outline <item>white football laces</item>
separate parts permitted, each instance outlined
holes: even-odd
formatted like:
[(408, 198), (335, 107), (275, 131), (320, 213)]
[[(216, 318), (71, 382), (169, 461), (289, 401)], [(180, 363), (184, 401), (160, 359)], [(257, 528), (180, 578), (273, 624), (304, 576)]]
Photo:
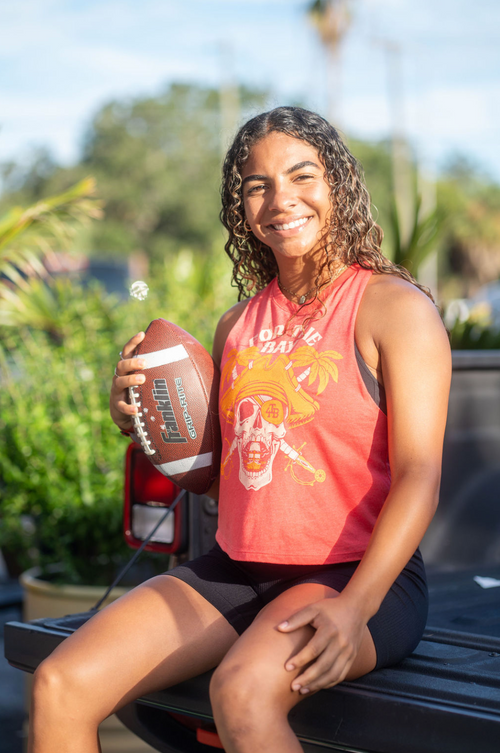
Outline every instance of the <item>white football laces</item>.
[[(144, 452), (147, 455), (151, 455), (155, 454), (155, 450), (151, 448), (151, 440), (149, 440), (147, 431), (144, 428), (146, 424), (140, 420), (143, 416), (142, 411), (132, 415), (132, 419), (135, 433), (141, 444)], [(134, 387), (129, 387), (129, 392), (131, 404), (135, 406), (141, 407), (141, 403), (137, 401), (140, 397), (140, 393), (134, 393)]]

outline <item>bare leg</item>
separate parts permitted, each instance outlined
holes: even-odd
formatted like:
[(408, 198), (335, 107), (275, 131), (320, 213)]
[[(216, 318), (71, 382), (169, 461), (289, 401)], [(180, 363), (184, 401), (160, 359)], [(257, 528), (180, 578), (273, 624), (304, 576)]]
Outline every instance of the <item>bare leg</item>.
[[(288, 634), (279, 632), (276, 628), (279, 623), (306, 605), (322, 599), (339, 595), (333, 589), (317, 584), (301, 584), (288, 590), (263, 609), (254, 622), (232, 647), (213, 676), (211, 687), (211, 697), (213, 712), (220, 738), (227, 753), (300, 753), (302, 747), (288, 723), (288, 713), (304, 696), (291, 690), (291, 683), (300, 671), (290, 672), (285, 670), (286, 661), (308, 642), (313, 633), (313, 628), (306, 627)], [(367, 628), (361, 649), (346, 679), (355, 679), (372, 670), (376, 662), (376, 653), (370, 633)]]
[(36, 753), (98, 753), (97, 726), (108, 716), (140, 695), (172, 685), (206, 671), (217, 665), (238, 637), (236, 632), (219, 612), (192, 588), (174, 577), (163, 575), (149, 580), (106, 608), (61, 644), (37, 669), (34, 682), (28, 752)]

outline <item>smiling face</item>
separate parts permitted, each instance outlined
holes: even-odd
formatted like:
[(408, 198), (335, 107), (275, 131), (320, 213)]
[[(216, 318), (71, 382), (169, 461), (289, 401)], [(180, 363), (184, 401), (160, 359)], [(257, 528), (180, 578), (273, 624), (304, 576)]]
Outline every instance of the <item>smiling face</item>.
[(330, 188), (324, 177), (325, 170), (315, 148), (303, 141), (278, 132), (271, 132), (254, 145), (242, 171), (243, 195), (246, 218), (255, 236), (273, 250), (279, 264), (284, 258), (295, 259), (317, 250), (327, 225), (331, 206), (330, 199)]

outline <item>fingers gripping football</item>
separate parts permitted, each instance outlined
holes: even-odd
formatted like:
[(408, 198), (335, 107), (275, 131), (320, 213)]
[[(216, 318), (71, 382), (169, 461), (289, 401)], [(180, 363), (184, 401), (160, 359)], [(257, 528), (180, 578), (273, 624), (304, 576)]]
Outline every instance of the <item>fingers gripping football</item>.
[(112, 383), (110, 398), (110, 411), (112, 419), (119, 428), (126, 431), (132, 429), (132, 422), (131, 417), (138, 411), (137, 407), (130, 404), (128, 398), (128, 388), (143, 383), (145, 379), (144, 375), (135, 373), (144, 367), (145, 363), (141, 358), (134, 358), (135, 349), (144, 338), (144, 332), (139, 332), (127, 342), (122, 351), (122, 357), (116, 365)]

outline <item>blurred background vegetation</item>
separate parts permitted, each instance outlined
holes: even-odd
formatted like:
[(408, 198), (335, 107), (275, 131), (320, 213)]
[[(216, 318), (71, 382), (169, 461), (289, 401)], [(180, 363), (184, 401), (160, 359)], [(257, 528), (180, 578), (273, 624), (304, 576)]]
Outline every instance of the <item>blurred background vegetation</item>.
[[(63, 564), (62, 579), (73, 583), (106, 582), (125, 554), (121, 530), (122, 463), (126, 442), (108, 418), (108, 393), (117, 355), (126, 340), (158, 316), (177, 322), (209, 348), (218, 317), (236, 300), (224, 251), (224, 235), (218, 218), (220, 162), (228, 139), (228, 123), (233, 125), (265, 107), (268, 93), (240, 88), (232, 101), (215, 89), (175, 83), (157, 97), (110, 101), (96, 114), (87, 133), (79, 162), (70, 167), (59, 166), (46, 151), (39, 150), (29, 165), (3, 165), (3, 193), (0, 199), (0, 423), (3, 440), (0, 449), (0, 547), (14, 572), (34, 565)], [(401, 208), (397, 202), (394, 140), (377, 143), (350, 141), (350, 147), (363, 166), (378, 222), (385, 229), (384, 253), (419, 276), (431, 256), (438, 270), (437, 298), (444, 309), (451, 299), (469, 299), (482, 286), (500, 277), (500, 187), (459, 156), (450, 161), (431, 187), (432, 201), (409, 149), (405, 165), (409, 194), (405, 232)], [(487, 305), (466, 305), (463, 300), (448, 319), (454, 348), (500, 347), (500, 335)], [(122, 269), (123, 285), (103, 287), (88, 270), (106, 262), (112, 271)], [(126, 280), (145, 279), (151, 291), (143, 303), (127, 296)]]
[[(223, 236), (218, 214), (220, 209), (219, 184), (221, 157), (229, 140), (224, 137), (220, 91), (193, 85), (171, 85), (161, 96), (109, 102), (95, 116), (86, 134), (80, 160), (71, 167), (60, 167), (45, 150), (39, 150), (29, 165), (3, 164), (3, 194), (0, 200), (0, 211), (4, 213), (18, 206), (26, 206), (67, 190), (90, 175), (96, 180), (100, 199), (105, 203), (105, 213), (103, 221), (80, 227), (72, 248), (91, 257), (123, 259), (134, 255), (143, 257), (153, 269), (185, 248), (203, 258), (222, 247)], [(384, 252), (391, 258), (406, 265), (417, 275), (427, 253), (437, 251), (439, 262), (438, 299), (442, 301), (472, 295), (478, 287), (500, 277), (500, 186), (479, 171), (462, 156), (451, 158), (431, 187), (422, 183), (417, 164), (409, 152), (407, 167), (412, 194), (410, 199), (411, 233), (405, 245), (401, 240), (395, 198), (393, 144), (388, 140), (376, 144), (350, 140), (349, 145), (363, 167), (378, 221), (385, 231)], [(235, 118), (240, 122), (267, 105), (269, 93), (240, 89), (238, 95), (238, 111)]]

